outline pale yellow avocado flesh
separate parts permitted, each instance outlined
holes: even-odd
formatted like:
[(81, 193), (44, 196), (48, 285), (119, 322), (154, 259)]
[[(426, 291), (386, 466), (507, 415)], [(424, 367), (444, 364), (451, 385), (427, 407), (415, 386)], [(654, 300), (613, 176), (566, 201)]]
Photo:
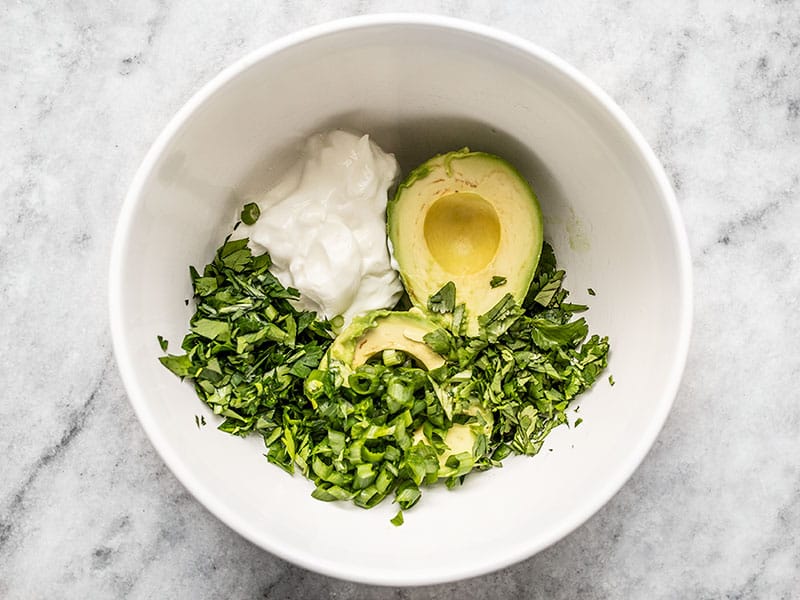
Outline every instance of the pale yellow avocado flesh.
[(433, 330), (427, 330), (401, 316), (390, 315), (380, 321), (377, 327), (367, 330), (356, 342), (352, 365), (353, 369), (363, 365), (373, 356), (385, 350), (400, 350), (416, 359), (428, 370), (437, 368), (445, 363), (443, 357), (432, 350), (423, 340), (424, 335)]
[(444, 358), (429, 347), (424, 341), (424, 336), (437, 329), (438, 325), (430, 320), (417, 308), (405, 312), (382, 310), (373, 311), (358, 317), (343, 331), (336, 338), (321, 364), (321, 368), (326, 369), (332, 363), (336, 365), (340, 375), (345, 382), (352, 371), (365, 363), (375, 355), (385, 350), (401, 350), (415, 359), (428, 370), (436, 368), (444, 364)]
[(444, 270), (455, 275), (468, 275), (479, 272), (491, 262), (497, 252), (501, 236), (501, 228), (497, 214), (492, 205), (479, 195), (465, 192), (459, 192), (440, 197), (431, 205), (423, 226), (425, 242), (432, 257)]
[[(454, 423), (446, 433), (444, 441), (448, 448), (439, 457), (440, 468), (445, 468), (448, 457), (465, 452), (472, 453), (475, 445), (476, 437), (474, 429), (480, 426), (473, 424), (466, 424)], [(464, 413), (472, 415), (480, 414), (484, 421), (483, 432), (487, 438), (491, 437), (493, 422), (493, 418), (490, 411), (483, 409), (477, 405), (471, 405)], [(413, 437), (414, 443), (420, 442), (429, 443), (420, 427), (415, 432)]]
[[(477, 317), (491, 309), (508, 292), (519, 302), (524, 299), (538, 264), (543, 238), (542, 218), (538, 200), (525, 179), (506, 161), (490, 154), (462, 150), (433, 158), (411, 173), (387, 208), (388, 233), (406, 290), (413, 304), (426, 310), (428, 298), (450, 280), (456, 285), (456, 302), (465, 304), (467, 311), (467, 334), (477, 334)], [(506, 278), (506, 284), (492, 288), (490, 282), (494, 276)]]

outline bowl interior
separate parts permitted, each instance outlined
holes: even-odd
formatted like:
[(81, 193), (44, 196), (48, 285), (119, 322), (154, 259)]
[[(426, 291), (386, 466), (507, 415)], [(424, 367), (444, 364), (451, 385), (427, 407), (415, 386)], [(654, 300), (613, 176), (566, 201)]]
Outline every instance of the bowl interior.
[[(257, 544), (301, 565), (341, 577), (383, 584), (414, 584), (449, 580), (497, 569), (547, 546), (587, 519), (622, 485), (652, 444), (671, 404), (685, 358), (689, 313), (685, 247), (671, 196), (661, 172), (623, 119), (575, 73), (545, 53), (488, 30), (449, 22), (372, 20), (325, 28), (274, 45), (246, 59), (206, 88), (179, 114), (148, 156), (125, 204), (112, 264), (112, 323), (118, 360), (134, 407), (157, 449), (182, 482), (221, 519)], [(434, 154), (466, 146), (507, 157), (532, 182), (545, 214), (545, 236), (554, 246), (574, 301), (589, 304), (590, 331), (609, 336), (613, 346), (609, 368), (617, 384), (612, 388), (605, 378), (579, 400), (581, 427), (556, 429), (537, 458), (508, 458), (503, 468), (470, 476), (458, 491), (430, 488), (399, 529), (388, 522), (397, 509), (388, 502), (368, 512), (343, 503), (324, 504), (309, 497), (314, 485), (266, 463), (260, 439), (237, 439), (214, 429), (218, 421), (197, 398), (191, 388), (159, 365), (158, 333), (177, 351), (193, 309), (183, 301), (191, 296), (187, 265), (204, 266), (231, 227), (242, 204), (268, 187), (297, 156), (301, 143), (311, 133), (341, 127), (370, 134), (387, 151), (396, 153), (404, 172)], [(204, 415), (210, 426), (198, 429), (194, 415)]]

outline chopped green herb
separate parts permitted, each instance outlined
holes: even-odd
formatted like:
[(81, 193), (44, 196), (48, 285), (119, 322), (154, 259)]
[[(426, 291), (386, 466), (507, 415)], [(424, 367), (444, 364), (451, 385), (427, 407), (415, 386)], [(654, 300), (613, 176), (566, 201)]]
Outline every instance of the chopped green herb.
[[(323, 501), (348, 500), (361, 507), (371, 508), (392, 494), (401, 511), (390, 522), (401, 526), (404, 512), (420, 501), (423, 487), (442, 480), (448, 488), (458, 487), (468, 473), (497, 466), (510, 454), (537, 454), (552, 428), (568, 423), (566, 413), (570, 401), (594, 383), (607, 364), (608, 339), (589, 334), (585, 318), (572, 319), (582, 306), (567, 303), (563, 271), (558, 271), (552, 249), (546, 244), (532, 285), (522, 306), (508, 293), (479, 320), (479, 335), (463, 336), (464, 304), (456, 305), (456, 286), (450, 281), (428, 300), (430, 312), (452, 315), (436, 318), (441, 327), (426, 334), (423, 341), (446, 360), (443, 365), (426, 372), (401, 350), (386, 349), (344, 375), (335, 364), (320, 363), (343, 320), (321, 321), (313, 313), (297, 310), (293, 303), (299, 292), (283, 287), (270, 271), (270, 255), (253, 256), (245, 240), (226, 241), (202, 272), (190, 268), (196, 308), (181, 347), (183, 354), (162, 356), (159, 361), (174, 374), (191, 382), (200, 398), (222, 419), (219, 430), (236, 435), (259, 434), (264, 439), (266, 459), (291, 474), (297, 470), (316, 484), (312, 496)], [(471, 449), (442, 458), (447, 432), (455, 425), (469, 426), (475, 438)], [(205, 425), (205, 417), (196, 417), (197, 426)]]
[(583, 421), (583, 419), (582, 418), (578, 418), (574, 423), (574, 427), (578, 427)]
[(198, 429), (202, 428), (201, 427), (206, 425), (206, 421), (204, 416), (200, 415), (195, 415), (195, 422)]
[(490, 288), (496, 288), (506, 284), (508, 278), (500, 276), (493, 276), (490, 281)]
[(405, 353), (399, 350), (391, 349), (387, 349), (382, 351), (382, 360), (384, 365), (388, 367), (396, 366), (404, 364), (406, 360), (406, 356)]
[(596, 292), (591, 288), (588, 288), (587, 291), (588, 294), (592, 296), (596, 296)]
[(444, 285), (441, 289), (431, 296), (428, 301), (428, 309), (434, 313), (447, 313), (454, 312), (456, 293), (455, 284), (451, 281)]
[(241, 212), (240, 218), (242, 222), (246, 225), (250, 226), (256, 223), (260, 216), (260, 210), (259, 206), (255, 203), (249, 203), (245, 204)]
[(561, 305), (561, 310), (572, 313), (583, 312), (587, 311), (589, 307), (586, 305), (563, 302)]
[(611, 387), (615, 385), (615, 381), (613, 375), (609, 375), (608, 380), (608, 381)]
[(168, 341), (165, 339), (160, 335), (157, 336), (158, 342), (160, 347), (163, 352), (166, 352), (168, 348)]
[(192, 360), (188, 355), (167, 355), (159, 359), (162, 364), (180, 378), (184, 378), (189, 376), (194, 372)]
[(395, 516), (389, 521), (395, 526), (400, 526), (404, 524), (404, 519), (402, 510), (399, 510)]
[(206, 319), (198, 319), (192, 326), (192, 330), (197, 334), (211, 340), (220, 339), (220, 341), (226, 341), (230, 339), (231, 328), (229, 322)]
[[(161, 357), (162, 364), (178, 376), (192, 380), (197, 393), (223, 421), (219, 428), (232, 434), (245, 435), (253, 431), (268, 435), (282, 426), (282, 412), (275, 407), (283, 398), (302, 399), (305, 379), (318, 364), (332, 337), (329, 324), (316, 320), (315, 314), (297, 311), (290, 302), (298, 294), (283, 287), (269, 271), (271, 263), (268, 255), (253, 256), (245, 240), (227, 241), (201, 273), (190, 268), (197, 306), (190, 323), (191, 332), (184, 339), (181, 347), (185, 354)], [(275, 462), (285, 461), (283, 454), (270, 457)]]

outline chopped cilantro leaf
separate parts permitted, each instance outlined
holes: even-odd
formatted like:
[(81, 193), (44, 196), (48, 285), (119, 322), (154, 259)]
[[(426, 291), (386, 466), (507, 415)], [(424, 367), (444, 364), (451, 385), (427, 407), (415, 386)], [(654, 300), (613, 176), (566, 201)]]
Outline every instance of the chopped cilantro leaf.
[(165, 339), (160, 335), (157, 336), (157, 337), (159, 345), (162, 351), (162, 352), (166, 352), (168, 348), (168, 341)]
[[(161, 356), (160, 362), (175, 375), (192, 383), (198, 395), (221, 420), (218, 429), (236, 436), (261, 435), (267, 460), (292, 475), (296, 470), (316, 484), (312, 496), (323, 501), (348, 501), (368, 509), (392, 495), (400, 509), (391, 522), (401, 526), (404, 512), (421, 500), (423, 487), (441, 481), (449, 488), (458, 487), (470, 472), (497, 466), (510, 454), (537, 454), (552, 429), (568, 423), (566, 411), (571, 401), (595, 382), (607, 365), (608, 339), (590, 335), (586, 319), (572, 317), (587, 307), (566, 302), (567, 294), (551, 248), (546, 244), (527, 297), (521, 305), (508, 293), (478, 320), (478, 336), (464, 336), (465, 305), (456, 305), (456, 286), (450, 281), (428, 300), (429, 311), (452, 316), (435, 318), (439, 328), (427, 333), (422, 340), (446, 361), (433, 370), (422, 370), (407, 353), (391, 348), (376, 354), (374, 359), (341, 375), (336, 365), (321, 362), (343, 320), (320, 321), (315, 314), (295, 309), (296, 290), (284, 287), (270, 271), (271, 261), (268, 254), (253, 256), (245, 240), (227, 240), (202, 271), (190, 267), (196, 310), (180, 348), (184, 354)], [(467, 425), (476, 433), (471, 451), (452, 455), (440, 465), (448, 430), (456, 424)], [(198, 428), (206, 424), (204, 416), (194, 417)], [(163, 352), (167, 350), (166, 340), (158, 337)], [(464, 410), (478, 404), (481, 410)]]
[(176, 356), (172, 355), (169, 355), (159, 358), (160, 362), (168, 369), (180, 378), (184, 378), (188, 376), (193, 372), (192, 368), (193, 364), (191, 358), (186, 355), (180, 355)]
[(563, 302), (560, 307), (563, 311), (571, 313), (580, 312), (585, 312), (590, 308), (586, 305)]
[(240, 218), (242, 222), (246, 225), (251, 226), (255, 224), (260, 216), (260, 210), (259, 206), (255, 203), (249, 203), (245, 204), (241, 212)]
[(507, 282), (507, 278), (502, 276), (493, 276), (490, 281), (490, 288), (496, 288), (506, 284)]
[(192, 326), (192, 330), (197, 334), (211, 340), (219, 339), (222, 341), (226, 340), (230, 338), (230, 324), (224, 321), (220, 321), (208, 319), (198, 319)]
[(456, 293), (455, 284), (451, 281), (444, 285), (441, 289), (431, 296), (428, 301), (428, 309), (434, 313), (447, 313), (454, 312)]

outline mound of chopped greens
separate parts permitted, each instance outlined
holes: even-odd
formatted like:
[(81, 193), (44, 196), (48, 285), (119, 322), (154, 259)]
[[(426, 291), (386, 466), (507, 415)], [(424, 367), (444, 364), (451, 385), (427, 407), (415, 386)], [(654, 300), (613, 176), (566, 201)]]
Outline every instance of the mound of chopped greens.
[[(460, 484), (470, 471), (497, 467), (510, 453), (536, 455), (552, 428), (567, 422), (566, 410), (570, 400), (593, 384), (607, 364), (608, 339), (589, 335), (585, 319), (572, 317), (588, 307), (566, 302), (568, 293), (562, 286), (564, 271), (558, 270), (552, 248), (546, 243), (529, 293), (520, 307), (509, 294), (479, 320), (479, 336), (463, 336), (464, 306), (456, 303), (457, 291), (451, 282), (430, 298), (428, 310), (437, 315), (441, 328), (425, 336), (425, 342), (447, 359), (442, 367), (426, 372), (400, 351), (385, 351), (375, 360), (354, 370), (345, 384), (333, 369), (319, 369), (320, 361), (333, 339), (333, 325), (295, 308), (290, 301), (299, 297), (297, 290), (284, 288), (270, 272), (269, 255), (253, 256), (244, 240), (226, 241), (202, 272), (190, 268), (197, 309), (190, 322), (191, 331), (182, 342), (183, 354), (162, 356), (161, 361), (173, 373), (192, 382), (199, 397), (217, 414), (224, 418), (218, 429), (237, 435), (260, 434), (265, 441), (267, 459), (290, 473), (298, 470), (317, 485), (312, 495), (319, 500), (349, 500), (364, 508), (375, 506), (390, 494), (403, 510), (413, 506), (421, 497), (420, 487), (442, 479), (449, 488)], [(440, 465), (446, 432), (455, 423), (470, 423), (480, 417), (454, 412), (453, 405), (477, 402), (492, 411), (491, 435), (477, 435), (473, 452), (453, 455)], [(423, 431), (430, 444), (415, 442), (416, 431)], [(492, 287), (504, 283), (495, 277)], [(392, 522), (401, 524), (401, 513)]]

